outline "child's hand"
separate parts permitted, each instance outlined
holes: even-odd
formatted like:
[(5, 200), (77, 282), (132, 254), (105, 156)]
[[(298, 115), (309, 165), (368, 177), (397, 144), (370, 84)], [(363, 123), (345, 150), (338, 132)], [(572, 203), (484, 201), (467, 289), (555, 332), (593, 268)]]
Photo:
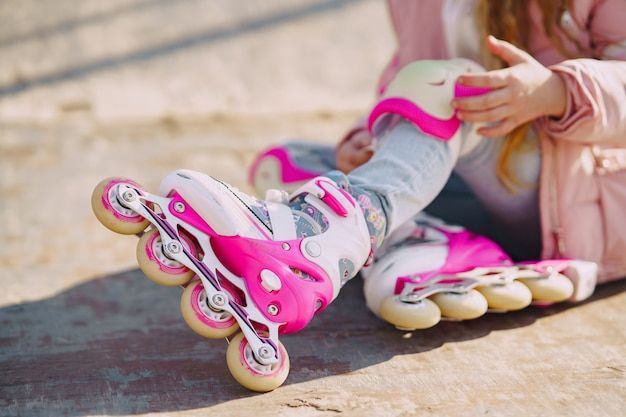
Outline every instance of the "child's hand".
[(452, 101), (452, 106), (457, 109), (457, 116), (460, 120), (491, 124), (477, 130), (480, 135), (488, 137), (498, 137), (506, 135), (519, 125), (543, 116), (559, 117), (564, 114), (566, 103), (566, 95), (565, 86), (561, 78), (524, 51), (507, 42), (488, 36), (487, 45), (491, 52), (509, 64), (508, 68), (480, 73), (470, 73), (462, 75), (457, 81), (461, 85), (492, 88), (491, 92), (478, 96), (457, 98)]
[(372, 139), (367, 129), (363, 129), (356, 132), (338, 145), (335, 152), (336, 165), (338, 169), (346, 174), (365, 163), (370, 159), (374, 152), (372, 144)]

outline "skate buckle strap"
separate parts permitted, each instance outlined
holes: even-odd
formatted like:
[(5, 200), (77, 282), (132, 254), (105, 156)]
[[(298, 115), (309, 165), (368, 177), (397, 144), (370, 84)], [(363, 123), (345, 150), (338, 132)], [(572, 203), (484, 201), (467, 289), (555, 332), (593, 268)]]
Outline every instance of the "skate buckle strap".
[(340, 188), (335, 184), (329, 181), (319, 179), (314, 182), (318, 188), (324, 192), (321, 195), (317, 194), (316, 195), (337, 214), (343, 217), (348, 217), (354, 215), (355, 203), (352, 197), (344, 190)]
[(298, 194), (305, 192), (310, 194), (318, 198), (323, 202), (337, 214), (342, 217), (350, 217), (354, 215), (356, 204), (353, 198), (344, 190), (338, 187), (332, 180), (325, 178), (319, 178), (306, 184), (297, 191)]

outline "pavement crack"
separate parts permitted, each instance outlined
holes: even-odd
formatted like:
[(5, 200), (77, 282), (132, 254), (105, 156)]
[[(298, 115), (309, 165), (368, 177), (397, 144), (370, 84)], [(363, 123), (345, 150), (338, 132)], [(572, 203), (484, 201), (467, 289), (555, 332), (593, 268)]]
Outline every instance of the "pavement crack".
[(307, 400), (299, 399), (294, 399), (294, 401), (283, 404), (290, 408), (310, 407), (316, 410), (321, 412), (325, 412), (342, 413), (342, 410), (334, 408), (325, 407), (321, 405)]

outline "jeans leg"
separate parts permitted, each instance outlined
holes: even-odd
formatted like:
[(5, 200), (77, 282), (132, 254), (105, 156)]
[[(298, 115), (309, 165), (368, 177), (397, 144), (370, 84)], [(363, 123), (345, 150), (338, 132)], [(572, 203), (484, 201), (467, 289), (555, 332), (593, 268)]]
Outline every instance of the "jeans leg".
[(286, 149), (289, 154), (293, 159), (296, 165), (301, 168), (313, 172), (324, 173), (336, 169), (335, 158), (335, 146), (321, 143), (298, 140), (294, 140), (286, 143), (280, 146)]
[(338, 171), (334, 171), (326, 175), (348, 190), (359, 202), (364, 211), (373, 242), (374, 247), (378, 247), (386, 236), (429, 204), (442, 190), (452, 170), (454, 162), (447, 142), (427, 135), (418, 130), (412, 123), (401, 121), (390, 130), (371, 159), (365, 164), (345, 176)]

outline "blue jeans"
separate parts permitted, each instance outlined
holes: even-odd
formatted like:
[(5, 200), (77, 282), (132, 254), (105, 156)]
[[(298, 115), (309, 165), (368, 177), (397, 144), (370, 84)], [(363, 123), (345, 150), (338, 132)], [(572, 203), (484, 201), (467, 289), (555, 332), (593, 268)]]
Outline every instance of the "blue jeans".
[(346, 175), (336, 170), (325, 174), (345, 188), (356, 198), (364, 212), (373, 241), (374, 247), (378, 247), (387, 235), (425, 208), (441, 191), (452, 171), (454, 163), (447, 143), (423, 134), (412, 123), (401, 121), (388, 131), (370, 160)]
[[(311, 150), (301, 146), (295, 156), (297, 163), (306, 166), (307, 152), (319, 153), (315, 159), (319, 166), (320, 155), (324, 155), (323, 160), (328, 162), (328, 166), (322, 167), (332, 171), (324, 174), (345, 188), (358, 200), (364, 212), (375, 247), (381, 244), (385, 236), (423, 210), (452, 224), (458, 224), (494, 240), (514, 259), (538, 259), (541, 247), (538, 207), (538, 181), (540, 165), (540, 155), (538, 147), (529, 147), (529, 151), (521, 153), (511, 163), (512, 172), (526, 184), (512, 194), (500, 182), (496, 174), (495, 166), (500, 149), (506, 138), (493, 139), (483, 138), (476, 147), (456, 160), (450, 151), (448, 143), (424, 134), (408, 121), (402, 121), (385, 134), (385, 138), (370, 161), (346, 175), (334, 169), (333, 146), (311, 145)], [(529, 144), (534, 140), (534, 135), (528, 138)]]

